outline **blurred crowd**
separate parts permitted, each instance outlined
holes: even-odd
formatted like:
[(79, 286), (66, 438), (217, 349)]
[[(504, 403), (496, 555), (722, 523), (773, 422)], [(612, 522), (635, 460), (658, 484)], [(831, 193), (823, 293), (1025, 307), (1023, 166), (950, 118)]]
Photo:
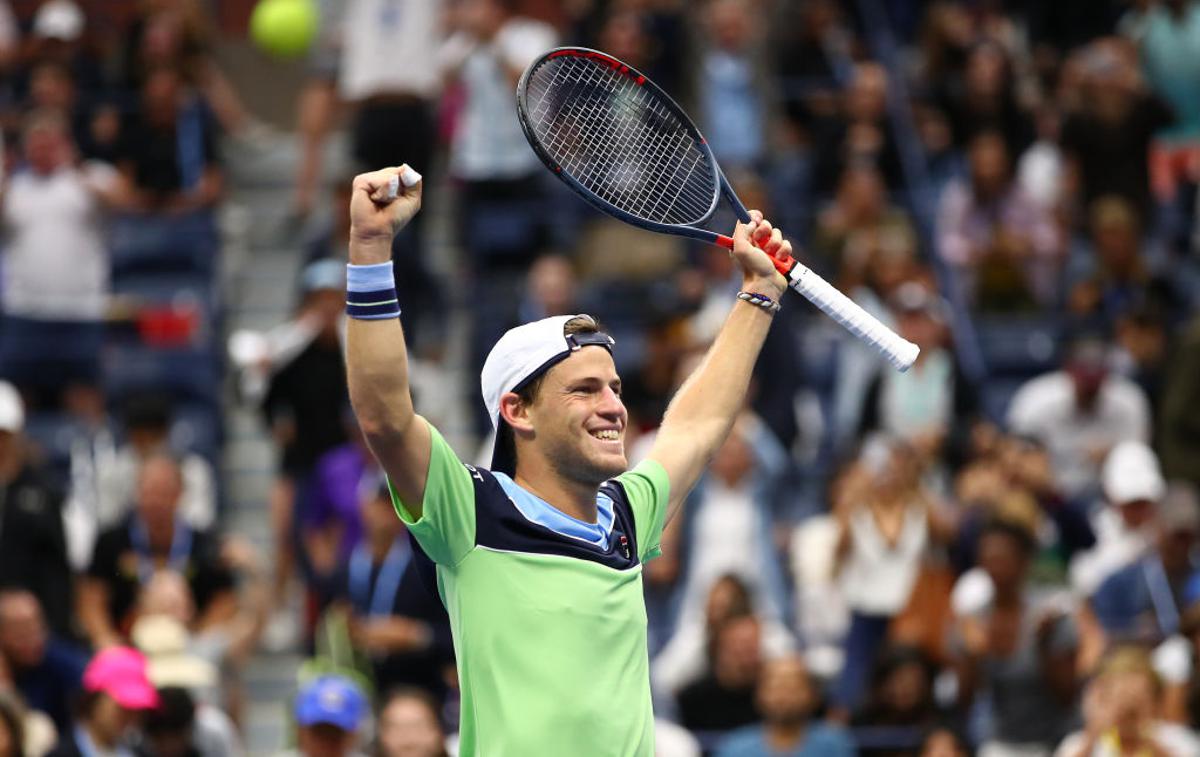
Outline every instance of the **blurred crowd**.
[[(341, 351), (348, 179), (324, 168), (331, 135), (343, 134), (353, 169), (409, 163), (439, 189), (393, 247), (420, 413), (492, 448), (475, 380), (489, 346), (511, 325), (549, 315), (591, 312), (613, 333), (631, 419), (630, 462), (641, 456), (673, 390), (700, 358), (734, 300), (738, 282), (728, 256), (601, 218), (546, 174), (519, 131), (512, 92), (523, 67), (556, 43), (599, 47), (645, 72), (692, 112), (740, 197), (784, 229), (803, 261), (923, 350), (912, 370), (899, 374), (793, 294), (774, 321), (744, 414), (644, 572), (660, 755), (1200, 756), (1200, 211), (1200, 3), (1189, 0), (326, 0), (292, 124), (299, 149), (289, 206), (302, 233), (295, 313), (270, 331), (225, 333), (219, 266), (227, 147), (254, 151), (277, 139), (217, 62), (217, 11), (236, 3), (194, 0), (0, 2), (0, 134), (3, 138), (0, 285), (0, 755), (224, 756), (243, 753), (247, 727), (246, 663), (296, 609), (306, 661), (287, 692), (288, 754), (309, 756), (453, 754), (458, 699), (449, 626), (349, 410)], [(279, 454), (270, 500), (271, 550), (226, 532), (231, 508), (217, 466), (225, 439), (222, 408), (232, 401), (259, 408)], [(452, 240), (434, 240), (436, 218), (449, 218)], [(462, 354), (447, 347), (458, 323), (467, 336)]]

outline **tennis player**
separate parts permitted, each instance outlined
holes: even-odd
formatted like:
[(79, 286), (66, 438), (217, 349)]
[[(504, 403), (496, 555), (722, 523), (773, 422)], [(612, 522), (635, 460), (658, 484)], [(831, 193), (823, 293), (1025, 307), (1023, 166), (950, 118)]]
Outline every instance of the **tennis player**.
[(612, 355), (614, 343), (588, 315), (547, 318), (509, 330), (488, 355), (481, 376), (482, 394), (498, 433), (490, 471), (462, 463), (437, 430), (415, 413), (409, 389), (407, 360), (390, 262), (391, 239), (421, 208), (420, 182), (387, 201), (387, 184), (405, 169), (389, 168), (355, 177), (351, 202), (347, 359), (351, 399), (363, 432), (387, 474), (396, 511), (436, 567), (437, 587), (451, 620), (462, 694), (460, 741), (462, 755), (652, 757), (654, 745), (641, 565), (658, 554), (663, 525), (677, 510), (730, 429), (744, 399), (752, 369), (786, 283), (767, 255), (791, 251), (789, 243), (756, 211), (750, 224), (737, 226), (733, 256), (743, 272), (743, 287), (707, 356), (670, 403), (648, 459), (629, 472), (624, 450), (627, 416)]

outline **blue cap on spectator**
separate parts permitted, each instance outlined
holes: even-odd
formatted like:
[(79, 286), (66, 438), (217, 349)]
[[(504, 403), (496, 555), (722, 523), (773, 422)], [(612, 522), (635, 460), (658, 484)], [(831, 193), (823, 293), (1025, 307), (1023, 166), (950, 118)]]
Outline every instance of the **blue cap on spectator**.
[(345, 286), (345, 264), (341, 261), (330, 259), (320, 259), (311, 263), (304, 268), (301, 278), (301, 284), (304, 292), (311, 292), (319, 290), (343, 290)]
[(296, 701), (295, 716), (299, 725), (307, 727), (322, 724), (333, 725), (346, 731), (356, 731), (368, 709), (366, 697), (354, 683), (345, 677), (334, 675), (323, 675), (305, 684), (301, 689)]

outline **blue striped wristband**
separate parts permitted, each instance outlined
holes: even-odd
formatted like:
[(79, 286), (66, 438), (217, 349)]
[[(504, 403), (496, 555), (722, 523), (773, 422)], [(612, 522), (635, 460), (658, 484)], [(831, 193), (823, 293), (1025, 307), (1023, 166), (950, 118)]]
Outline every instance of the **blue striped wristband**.
[(401, 312), (395, 287), (393, 264), (388, 262), (374, 265), (347, 265), (347, 289), (346, 312), (349, 317), (362, 320), (380, 320), (398, 318)]

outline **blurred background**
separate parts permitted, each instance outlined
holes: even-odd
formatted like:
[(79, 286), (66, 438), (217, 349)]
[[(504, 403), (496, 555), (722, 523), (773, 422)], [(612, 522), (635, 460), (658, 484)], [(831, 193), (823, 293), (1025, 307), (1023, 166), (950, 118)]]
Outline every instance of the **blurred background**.
[(486, 464), (488, 424), (476, 382), (486, 352), (507, 327), (551, 314), (591, 312), (616, 338), (637, 461), (673, 392), (719, 328), (740, 283), (726, 255), (604, 219), (552, 180), (525, 143), (514, 114), (515, 79), (538, 54), (560, 43), (599, 47), (644, 71), (692, 112), (739, 195), (786, 231), (801, 259), (923, 350), (918, 364), (899, 375), (797, 296), (788, 294), (761, 356), (744, 414), (644, 574), (660, 755), (1200, 755), (1200, 317), (1200, 4), (1185, 0), (166, 0), (12, 0), (0, 3), (0, 224), (0, 755), (422, 755), (453, 753), (458, 700), (449, 630), (440, 602), (426, 592), (348, 406), (341, 348), (349, 180), (359, 171), (407, 162), (426, 176), (426, 210), (393, 246), (417, 405), (466, 459)]

